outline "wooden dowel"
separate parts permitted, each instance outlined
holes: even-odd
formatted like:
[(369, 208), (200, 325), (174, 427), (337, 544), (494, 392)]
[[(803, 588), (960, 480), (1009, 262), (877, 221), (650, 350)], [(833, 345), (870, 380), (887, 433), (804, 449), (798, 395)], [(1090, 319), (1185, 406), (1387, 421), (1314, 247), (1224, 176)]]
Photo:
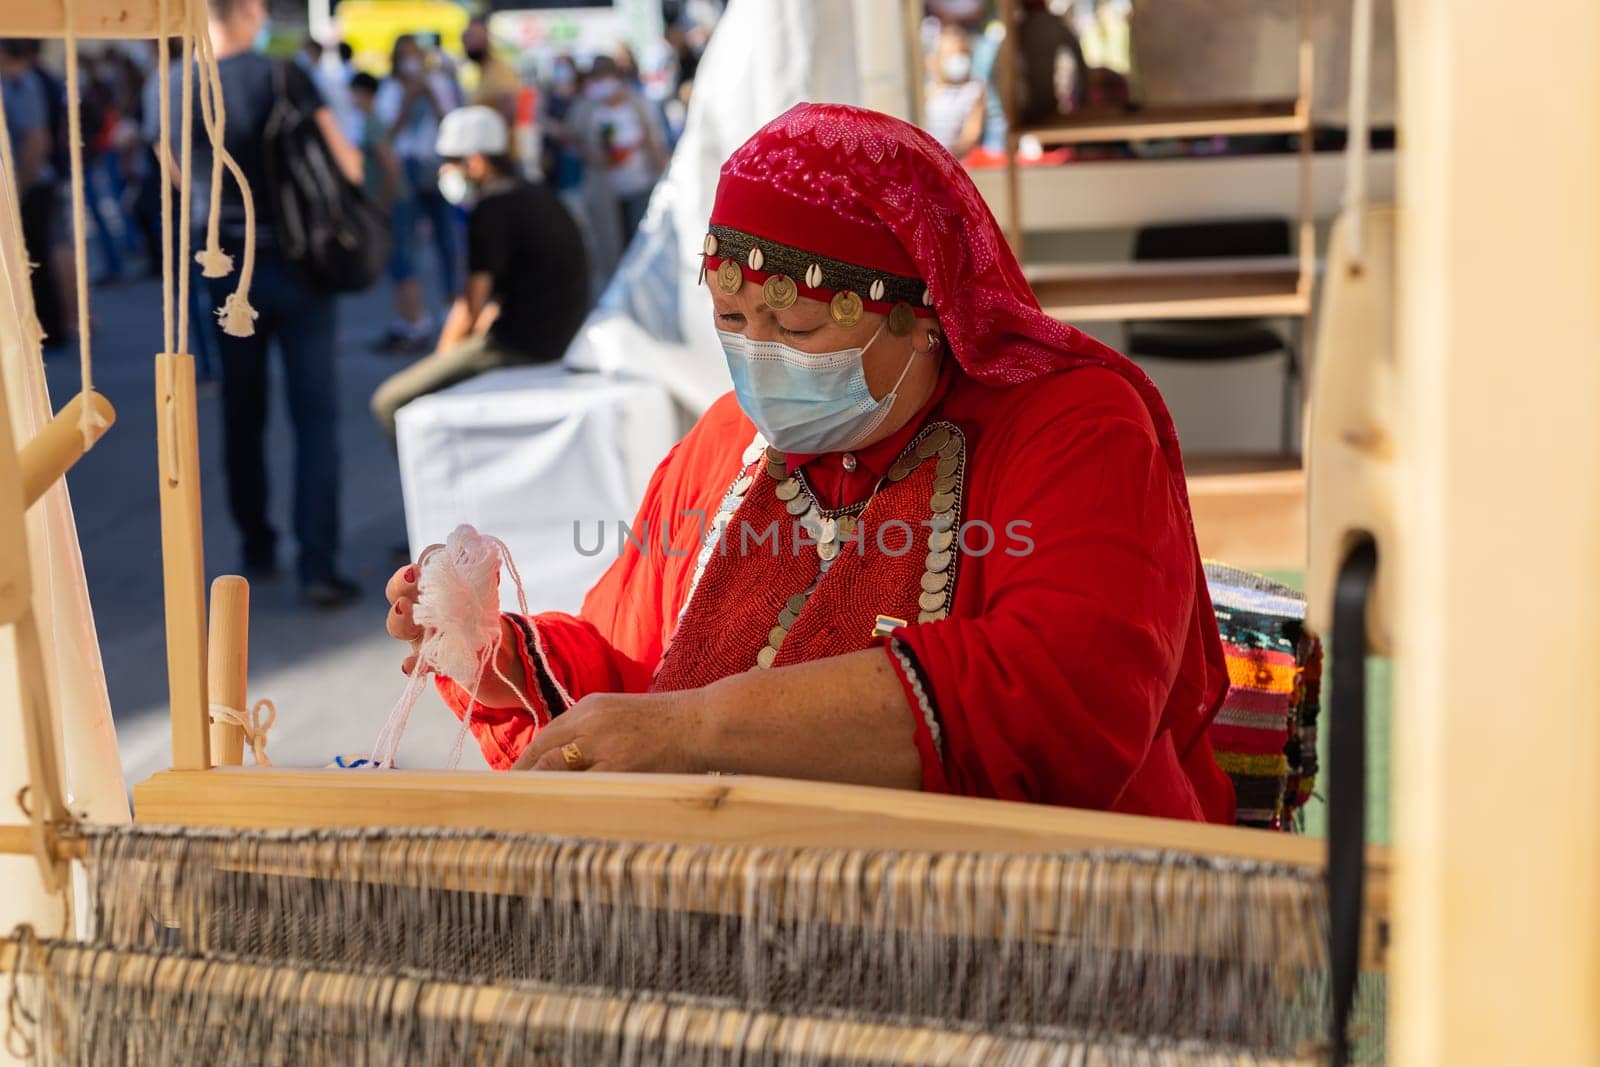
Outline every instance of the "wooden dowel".
[(210, 768), (204, 572), (201, 526), (198, 439), (192, 355), (163, 353), (156, 356), (156, 403), (163, 570), (173, 767), (180, 770), (204, 770)]
[[(25, 506), (31, 506), (87, 452), (80, 426), (84, 405), (84, 395), (79, 393), (21, 450), (19, 457)], [(115, 411), (109, 401), (100, 393), (89, 393), (89, 406), (99, 417), (102, 424), (94, 435), (96, 442), (115, 421)]]
[[(32, 827), (24, 825), (0, 825), (0, 855), (33, 855)], [(62, 861), (85, 859), (87, 855), (87, 842), (81, 838), (66, 838), (52, 835), (52, 851), (54, 859)]]
[[(211, 598), (207, 680), (210, 704), (246, 711), (248, 677), (249, 584), (242, 576), (226, 575), (214, 580), (211, 587)], [(211, 756), (215, 765), (238, 766), (243, 763), (244, 729), (236, 723), (212, 721), (210, 725)]]

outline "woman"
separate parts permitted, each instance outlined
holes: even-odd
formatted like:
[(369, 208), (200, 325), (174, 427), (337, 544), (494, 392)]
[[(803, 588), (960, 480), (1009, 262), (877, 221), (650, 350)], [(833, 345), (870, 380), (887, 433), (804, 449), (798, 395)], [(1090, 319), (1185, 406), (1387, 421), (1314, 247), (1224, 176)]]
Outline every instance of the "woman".
[[(495, 767), (762, 774), (905, 787), (1221, 822), (1232, 820), (1232, 786), (1215, 764), (1205, 732), (1228, 681), (1195, 545), (1173, 425), (1152, 384), (1125, 358), (1041, 312), (991, 215), (959, 164), (924, 133), (884, 115), (839, 105), (799, 105), (760, 131), (724, 164), (703, 259), (735, 391), (717, 402), (657, 469), (633, 530), (649, 529), (644, 550), (631, 543), (589, 595), (580, 615), (505, 616), (500, 679), (484, 680), (475, 703), (455, 680), (438, 682)], [(391, 579), (389, 632), (417, 641), (415, 565)]]

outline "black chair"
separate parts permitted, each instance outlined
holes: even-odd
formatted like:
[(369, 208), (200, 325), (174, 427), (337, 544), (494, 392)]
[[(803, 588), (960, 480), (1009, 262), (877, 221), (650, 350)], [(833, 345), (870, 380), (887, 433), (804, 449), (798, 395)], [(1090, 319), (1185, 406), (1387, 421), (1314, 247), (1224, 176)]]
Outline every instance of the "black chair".
[[(1301, 372), (1294, 337), (1261, 318), (1138, 321), (1126, 324), (1126, 352), (1133, 357), (1195, 361), (1241, 360), (1282, 352), (1285, 357), (1281, 447), (1285, 454), (1294, 454), (1294, 405)], [(1193, 259), (1279, 257), (1291, 254), (1290, 221), (1280, 218), (1263, 218), (1152, 226), (1136, 231), (1134, 261), (1167, 261)]]

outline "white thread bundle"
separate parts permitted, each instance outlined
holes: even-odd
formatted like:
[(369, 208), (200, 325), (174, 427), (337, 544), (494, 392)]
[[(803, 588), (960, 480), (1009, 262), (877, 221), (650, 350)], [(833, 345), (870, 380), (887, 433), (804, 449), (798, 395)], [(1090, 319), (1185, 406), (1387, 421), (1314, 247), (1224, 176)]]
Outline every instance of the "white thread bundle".
[[(499, 538), (482, 535), (465, 523), (451, 533), (445, 545), (429, 551), (419, 562), (418, 595), (412, 617), (424, 632), (408, 682), (375, 742), (372, 754), (373, 766), (390, 768), (410, 714), (422, 692), (429, 672), (437, 672), (466, 687), (471, 698), (446, 766), (457, 767), (471, 720), (471, 708), (488, 670), (515, 690), (495, 663), (502, 641), (497, 577), (503, 564), (514, 580), (521, 613), (528, 613), (523, 586), (507, 547)], [(518, 697), (529, 714), (537, 714), (519, 690)]]

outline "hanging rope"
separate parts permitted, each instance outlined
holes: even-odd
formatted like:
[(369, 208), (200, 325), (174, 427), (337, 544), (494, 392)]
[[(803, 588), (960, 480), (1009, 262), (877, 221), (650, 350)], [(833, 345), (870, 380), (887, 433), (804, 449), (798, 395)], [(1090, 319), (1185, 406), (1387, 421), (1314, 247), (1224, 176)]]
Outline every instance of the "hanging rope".
[(182, 39), (182, 61), (179, 182), (180, 222), (176, 260), (177, 280), (177, 348), (172, 351), (188, 353), (189, 349), (189, 286), (191, 272), (188, 265), (192, 224), (191, 188), (193, 137), (194, 56), (195, 42), (195, 0), (184, 0), (185, 30)]
[(1347, 145), (1345, 155), (1345, 184), (1342, 208), (1345, 218), (1348, 269), (1353, 274), (1361, 273), (1363, 258), (1363, 230), (1362, 213), (1366, 200), (1366, 171), (1369, 148), (1369, 104), (1373, 9), (1372, 0), (1353, 0), (1347, 120)]
[(195, 256), (205, 278), (225, 278), (233, 269), (232, 257), (222, 251), (219, 240), (221, 197), (224, 161), (223, 105), (219, 80), (213, 77), (215, 67), (213, 50), (205, 27), (197, 26), (195, 30), (199, 49), (200, 73), (200, 99), (202, 119), (212, 150), (212, 163), (205, 247)]
[(90, 401), (93, 385), (86, 233), (85, 179), (83, 173), (79, 59), (76, 33), (75, 0), (63, 0), (66, 22), (66, 64), (71, 198), (74, 218), (73, 249), (80, 363), (80, 388), (83, 399), (79, 423), (85, 450), (91, 448), (107, 424)]
[(171, 193), (175, 177), (171, 171), (170, 39), (165, 33), (168, 22), (168, 0), (158, 0), (158, 24), (162, 34), (158, 39), (158, 78), (159, 140), (157, 154), (160, 171), (160, 211), (162, 244), (159, 254), (162, 267), (163, 297), (163, 351), (169, 353), (177, 352), (175, 343), (172, 252), (173, 236), (171, 213)]
[(196, 257), (206, 277), (223, 277), (233, 268), (232, 259), (221, 249), (218, 236), (221, 199), (221, 168), (226, 168), (238, 187), (243, 205), (245, 233), (242, 260), (238, 285), (217, 311), (222, 330), (232, 336), (247, 337), (254, 334), (254, 321), (259, 315), (249, 302), (255, 259), (255, 212), (252, 189), (241, 169), (224, 145), (225, 111), (219, 64), (209, 35), (203, 24), (195, 27), (200, 57), (202, 122), (207, 130), (213, 156), (213, 178), (210, 194), (207, 246)]

